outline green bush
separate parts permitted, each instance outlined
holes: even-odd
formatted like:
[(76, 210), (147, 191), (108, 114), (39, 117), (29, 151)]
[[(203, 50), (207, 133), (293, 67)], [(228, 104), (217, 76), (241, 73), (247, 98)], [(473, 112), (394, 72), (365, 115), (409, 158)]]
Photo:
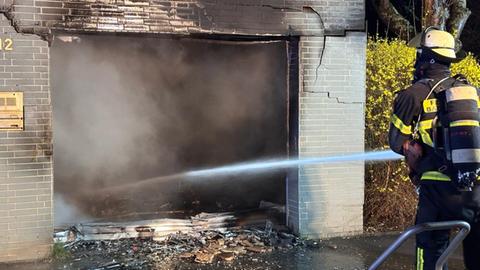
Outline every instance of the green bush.
[(451, 69), (453, 74), (462, 74), (466, 76), (470, 83), (478, 87), (480, 86), (480, 66), (478, 60), (472, 54), (468, 54), (468, 55), (465, 59), (460, 62), (456, 64), (453, 64)]
[(59, 262), (66, 261), (70, 259), (71, 259), (71, 253), (65, 249), (64, 245), (61, 243), (55, 243), (52, 248), (52, 259)]
[[(415, 49), (407, 47), (404, 41), (395, 39), (391, 40), (369, 38), (367, 46), (367, 79), (366, 83), (367, 93), (366, 116), (366, 149), (388, 149), (388, 132), (393, 101), (395, 92), (410, 86), (414, 69)], [(365, 213), (364, 211), (365, 224), (367, 228), (383, 230), (402, 229), (412, 223), (417, 201), (416, 195), (407, 175), (407, 170), (403, 161), (389, 161), (373, 164), (367, 164), (366, 170)], [(473, 85), (480, 86), (480, 66), (474, 56), (470, 54), (466, 59), (452, 66), (452, 74), (460, 73), (465, 75)]]

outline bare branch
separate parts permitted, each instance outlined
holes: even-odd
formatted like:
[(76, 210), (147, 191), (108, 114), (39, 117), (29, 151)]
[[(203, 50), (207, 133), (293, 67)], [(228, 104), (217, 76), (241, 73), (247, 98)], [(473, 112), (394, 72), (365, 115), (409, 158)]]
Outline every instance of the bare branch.
[(441, 28), (439, 29), (446, 30), (446, 23), (450, 15), (449, 7), (450, 5), (449, 0), (435, 0), (433, 10), (436, 22), (435, 23), (436, 27), (437, 26)]
[(389, 0), (371, 0), (374, 6), (377, 10), (377, 14), (384, 23), (384, 24), (389, 26), (389, 30), (390, 30), (394, 33), (400, 38), (406, 39), (409, 36), (414, 36), (414, 29), (407, 19), (404, 18), (395, 8), (390, 2)]
[(464, 27), (466, 22), (468, 19), (471, 13), (471, 11), (467, 8), (466, 4), (466, 0), (453, 0), (451, 1), (450, 10), (450, 17), (447, 21), (447, 30), (451, 33), (457, 38), (459, 38)]

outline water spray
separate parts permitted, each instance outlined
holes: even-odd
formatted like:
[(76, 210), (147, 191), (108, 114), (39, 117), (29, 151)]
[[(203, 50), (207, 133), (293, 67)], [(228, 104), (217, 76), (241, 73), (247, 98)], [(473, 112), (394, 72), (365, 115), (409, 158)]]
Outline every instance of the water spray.
[(191, 171), (184, 174), (189, 178), (193, 178), (220, 175), (226, 175), (253, 172), (261, 172), (281, 169), (285, 169), (301, 165), (344, 162), (353, 161), (379, 161), (394, 160), (402, 158), (403, 156), (397, 154), (390, 150), (386, 151), (377, 151), (347, 155), (324, 157), (302, 158), (290, 160), (264, 160), (230, 165), (214, 168)]
[(324, 157), (318, 157), (291, 159), (278, 159), (260, 160), (236, 164), (204, 169), (194, 170), (187, 172), (164, 176), (147, 179), (137, 183), (127, 185), (149, 184), (147, 183), (166, 181), (174, 179), (183, 179), (192, 181), (206, 177), (233, 175), (257, 173), (262, 173), (291, 168), (302, 165), (348, 162), (362, 161), (369, 162), (395, 160), (403, 158), (404, 157), (389, 150), (384, 151), (375, 151), (363, 153), (358, 153), (347, 155), (343, 155)]
[[(377, 151), (322, 157), (310, 157), (290, 159), (281, 158), (257, 160), (229, 165), (188, 171), (170, 175), (156, 177), (147, 179), (133, 183), (124, 184), (95, 191), (93, 197), (98, 196), (108, 198), (109, 194), (126, 194), (136, 189), (141, 190), (146, 190), (150, 189), (154, 186), (162, 187), (162, 183), (170, 186), (174, 183), (201, 181), (213, 181), (222, 179), (222, 177), (241, 176), (256, 174), (260, 174), (273, 173), (306, 165), (340, 163), (356, 163), (361, 165), (361, 162), (377, 162), (402, 159), (404, 157), (389, 150), (386, 151)], [(228, 179), (239, 179), (237, 177)]]

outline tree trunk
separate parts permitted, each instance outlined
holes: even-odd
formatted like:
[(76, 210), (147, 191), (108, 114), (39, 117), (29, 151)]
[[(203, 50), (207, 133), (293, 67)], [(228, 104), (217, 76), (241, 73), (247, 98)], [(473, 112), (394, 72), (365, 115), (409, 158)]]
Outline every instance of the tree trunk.
[[(471, 12), (467, 7), (467, 0), (422, 0), (421, 22), (422, 30), (430, 26), (435, 26), (439, 27), (443, 30), (450, 32), (456, 39), (460, 38), (463, 29), (471, 13)], [(402, 16), (391, 2), (390, 0), (370, 0), (375, 8), (379, 17), (387, 28), (387, 32), (393, 33), (401, 39), (407, 39), (415, 35), (415, 29), (406, 18)]]
[(399, 38), (406, 39), (414, 36), (414, 29), (407, 19), (404, 18), (395, 8), (390, 2), (389, 0), (371, 0), (374, 6), (375, 7), (380, 18), (387, 27), (388, 31), (395, 33)]
[(457, 38), (459, 38), (467, 20), (472, 12), (466, 7), (466, 0), (452, 0), (452, 2), (450, 8), (450, 16), (448, 20), (447, 21), (447, 31), (451, 33)]
[(438, 18), (436, 18), (436, 14), (434, 7), (435, 0), (423, 0), (422, 9), (422, 15), (423, 13), (422, 22), (422, 28), (427, 28), (425, 27), (431, 26), (438, 25)]

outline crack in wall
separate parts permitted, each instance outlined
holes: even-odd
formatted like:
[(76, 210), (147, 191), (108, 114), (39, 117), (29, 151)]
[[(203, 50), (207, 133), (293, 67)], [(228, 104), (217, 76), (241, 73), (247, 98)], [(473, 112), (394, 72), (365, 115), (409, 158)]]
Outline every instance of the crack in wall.
[(303, 6), (302, 9), (303, 12), (307, 11), (315, 13), (319, 18), (321, 23), (321, 26), (324, 30), (325, 28), (325, 24), (321, 15), (319, 11), (317, 11), (314, 7), (310, 6)]
[[(318, 79), (318, 72), (320, 67), (322, 63), (324, 53), (326, 45), (326, 39), (327, 35), (323, 35), (323, 42), (324, 46), (322, 48), (320, 55), (319, 62), (316, 68), (316, 72), (315, 81), (316, 83)], [(312, 12), (317, 15), (320, 21), (322, 30), (323, 29), (325, 29), (325, 25), (322, 17), (320, 13), (314, 8), (310, 6), (304, 6), (303, 8), (303, 12), (304, 11)]]
[[(327, 35), (323, 35), (323, 45), (320, 53), (318, 65), (317, 65), (315, 73), (315, 79), (314, 83), (316, 83), (318, 80), (318, 73), (323, 61), (323, 57), (326, 45), (326, 41)], [(314, 13), (319, 18), (322, 30), (323, 29), (325, 29), (325, 25), (323, 19), (321, 15), (316, 9), (311, 6), (303, 6), (302, 9), (303, 12)], [(303, 81), (303, 89), (305, 89), (305, 81)], [(307, 92), (309, 91), (304, 91)]]
[(305, 93), (322, 94), (327, 94), (327, 98), (329, 99), (333, 99), (339, 104), (347, 104), (349, 105), (354, 104), (361, 105), (365, 104), (365, 102), (355, 101), (342, 101), (339, 97), (333, 96), (331, 96), (331, 92), (329, 91), (312, 91), (306, 90), (308, 91), (302, 91)]
[[(344, 30), (343, 35), (331, 35), (325, 34), (323, 37), (323, 45), (321, 50), (319, 59), (318, 64), (315, 70), (315, 78), (314, 83), (318, 83), (319, 70), (322, 64), (324, 55), (325, 49), (327, 45), (327, 37), (346, 37), (347, 33), (347, 32), (351, 32), (353, 31), (345, 31)], [(305, 90), (305, 80), (303, 80), (302, 85), (303, 83), (303, 88), (302, 92), (308, 93), (327, 94), (327, 98), (331, 99), (335, 99), (337, 103), (342, 104), (365, 104), (365, 102), (355, 101), (342, 101), (341, 98), (334, 96), (328, 91), (319, 91)], [(320, 18), (321, 20), (321, 16), (315, 9), (311, 8)]]
[[(303, 12), (303, 9), (297, 8), (288, 7), (284, 6), (278, 6), (262, 4), (261, 7), (263, 7), (272, 8), (270, 9), (285, 11), (285, 10), (294, 11)], [(252, 5), (244, 5), (247, 6), (254, 6)]]
[(10, 22), (10, 24), (14, 29), (17, 33), (21, 33), (21, 29), (20, 31), (17, 21), (14, 19), (13, 10), (13, 4), (9, 5), (11, 6), (4, 6), (0, 7), (0, 13), (4, 15)]
[(36, 35), (40, 37), (45, 41), (47, 41), (50, 45), (53, 40), (53, 36), (50, 31), (49, 29), (43, 28), (38, 28), (34, 26), (29, 27), (25, 27), (19, 24), (19, 20), (16, 20), (15, 17), (13, 10), (14, 5), (13, 2), (10, 6), (6, 6), (4, 5), (0, 7), (0, 14), (3, 14), (10, 22), (10, 24), (14, 30), (18, 33), (25, 34), (29, 34)]
[(284, 11), (287, 10), (292, 11), (303, 12), (303, 6), (302, 8), (298, 8), (290, 7), (283, 5), (284, 6), (279, 6), (271, 4), (262, 4), (260, 5), (250, 4), (239, 3), (235, 6), (244, 7), (263, 7), (270, 8), (276, 10)]
[(318, 79), (318, 73), (323, 60), (323, 56), (325, 51), (327, 38), (327, 35), (324, 35), (323, 38), (323, 46), (321, 50), (320, 55), (319, 62), (316, 68), (315, 75), (315, 80), (314, 82), (316, 83)]

